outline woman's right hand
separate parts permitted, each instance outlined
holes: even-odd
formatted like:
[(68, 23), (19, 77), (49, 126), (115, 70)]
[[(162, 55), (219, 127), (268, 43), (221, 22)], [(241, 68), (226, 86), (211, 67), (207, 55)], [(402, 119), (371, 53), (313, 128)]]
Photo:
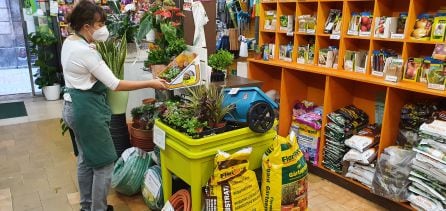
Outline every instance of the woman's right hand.
[(161, 90), (165, 90), (167, 89), (166, 84), (167, 86), (167, 82), (166, 80), (157, 78), (158, 79), (155, 79), (151, 80), (152, 84), (151, 82), (151, 87), (155, 89)]

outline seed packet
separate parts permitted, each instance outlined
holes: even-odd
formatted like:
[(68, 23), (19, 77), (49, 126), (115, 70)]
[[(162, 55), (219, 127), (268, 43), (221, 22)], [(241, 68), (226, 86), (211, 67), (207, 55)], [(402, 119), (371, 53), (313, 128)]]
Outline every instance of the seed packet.
[(418, 81), (418, 79), (423, 61), (423, 59), (421, 58), (409, 58), (406, 64), (403, 80), (412, 81)]
[(267, 30), (275, 30), (276, 28), (276, 11), (274, 10), (268, 10), (270, 11), (265, 11), (265, 18), (264, 29)]
[(325, 67), (332, 68), (337, 68), (337, 59), (338, 51), (337, 47), (331, 46), (328, 49), (326, 63)]
[(319, 67), (320, 66), (326, 67), (327, 64), (328, 50), (329, 52), (328, 48), (323, 48), (319, 50), (318, 63)]
[(371, 27), (373, 19), (371, 12), (363, 12), (359, 15), (361, 16), (360, 18), (359, 35), (360, 36), (370, 36), (371, 32)]
[(354, 62), (355, 60), (354, 58), (356, 53), (357, 52), (348, 50), (345, 52), (344, 61), (344, 70), (349, 71), (353, 71), (354, 69), (354, 64), (355, 66)]
[(292, 47), (293, 45), (291, 44), (287, 44), (289, 45), (281, 45), (279, 51), (280, 51), (279, 54), (279, 59), (283, 61), (291, 62), (292, 60)]
[(265, 44), (263, 48), (264, 49), (263, 56), (263, 60), (267, 61), (269, 60), (269, 56), (270, 52), (268, 51), (270, 51), (269, 46), (269, 44)]
[(305, 64), (307, 60), (308, 56), (308, 45), (302, 45), (304, 46), (299, 46), (298, 48), (298, 52), (297, 63), (301, 64)]
[(425, 57), (422, 64), (420, 72), (420, 75), (419, 82), (426, 83), (427, 83), (427, 74), (429, 73), (431, 61), (434, 60), (430, 57)]
[(314, 42), (311, 44), (309, 44), (308, 55), (307, 64), (314, 64), (315, 50), (315, 46)]
[(339, 21), (342, 13), (341, 10), (337, 9), (330, 9), (329, 14), (324, 27), (324, 32), (328, 34), (331, 34), (333, 30), (336, 26), (336, 24), (341, 21)]
[(431, 40), (434, 41), (444, 41), (446, 29), (446, 16), (442, 16), (438, 17), (435, 17), (432, 29)]
[(429, 14), (422, 14), (420, 15), (419, 15), (415, 23), (414, 29), (411, 34), (411, 36), (413, 39), (422, 40), (429, 40), (430, 38), (433, 20), (432, 16)]
[(397, 82), (401, 80), (403, 73), (403, 66), (404, 62), (403, 59), (389, 57), (386, 61), (386, 66), (384, 74), (385, 78), (386, 81)]
[(401, 12), (397, 20), (396, 32), (392, 32), (391, 34), (391, 38), (394, 39), (404, 39), (404, 35), (406, 24), (408, 13), (406, 12)]
[(311, 16), (307, 18), (306, 19), (306, 33), (311, 34), (315, 34), (316, 28), (316, 17), (312, 16)]
[(355, 53), (354, 60), (355, 58), (354, 67), (354, 71), (360, 73), (366, 73), (367, 62), (368, 58), (368, 52), (366, 51), (359, 51)]
[(275, 59), (275, 45), (274, 43), (270, 43), (269, 46), (269, 59)]
[(298, 19), (298, 32), (300, 32), (305, 33), (306, 31), (307, 25), (306, 20), (307, 22), (307, 17), (309, 17), (309, 15), (301, 15), (303, 16), (299, 16)]
[(359, 33), (359, 29), (361, 22), (361, 16), (357, 13), (353, 12), (351, 17), (347, 34), (349, 35), (353, 35), (357, 36)]
[(446, 61), (446, 44), (436, 44), (432, 57), (435, 59), (442, 60), (442, 61)]
[(431, 63), (429, 71), (427, 75), (428, 87), (428, 88), (433, 89), (441, 90), (445, 90), (446, 73), (445, 72), (444, 65), (441, 63)]

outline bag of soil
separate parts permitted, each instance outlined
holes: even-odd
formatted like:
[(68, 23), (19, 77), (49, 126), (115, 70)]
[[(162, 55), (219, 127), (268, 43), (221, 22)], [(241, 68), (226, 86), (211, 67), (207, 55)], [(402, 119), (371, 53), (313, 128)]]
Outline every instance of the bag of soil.
[(306, 210), (308, 205), (307, 196), (307, 180), (308, 168), (303, 154), (299, 148), (295, 134), (292, 132), (288, 138), (278, 136), (270, 147), (263, 156), (262, 161), (262, 194), (265, 211), (280, 210)]

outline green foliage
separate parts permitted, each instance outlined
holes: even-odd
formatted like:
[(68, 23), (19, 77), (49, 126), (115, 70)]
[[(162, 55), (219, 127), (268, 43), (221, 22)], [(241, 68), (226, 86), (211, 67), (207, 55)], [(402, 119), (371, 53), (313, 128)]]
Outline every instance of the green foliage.
[(228, 51), (224, 50), (219, 50), (218, 52), (209, 56), (208, 62), (209, 66), (210, 66), (216, 70), (220, 70), (221, 71), (225, 69), (230, 65), (231, 65), (234, 59), (234, 55)]
[(207, 105), (209, 110), (211, 111), (211, 115), (209, 120), (212, 124), (214, 126), (217, 124), (222, 122), (225, 116), (235, 109), (236, 108), (232, 105), (223, 106), (224, 96), (224, 94), (223, 89), (220, 89), (216, 86), (213, 85), (208, 88), (207, 92), (208, 98), (207, 96), (208, 101)]
[(170, 82), (178, 76), (181, 72), (180, 68), (175, 66), (171, 66), (173, 67), (170, 67), (159, 76), (160, 78), (164, 79), (168, 82)]
[(138, 30), (137, 29), (136, 39), (137, 41), (141, 41), (153, 28), (155, 25), (156, 18), (149, 13), (145, 13), (141, 19)]
[(136, 34), (139, 26), (132, 21), (131, 20), (131, 12), (123, 13), (120, 12), (119, 7), (119, 2), (113, 1), (109, 1), (109, 6), (113, 9), (113, 13), (107, 15), (106, 23), (107, 27), (110, 32), (111, 38), (117, 39), (121, 39), (125, 36), (127, 39), (127, 43), (131, 43), (135, 41)]
[(170, 59), (166, 53), (164, 49), (158, 48), (154, 49), (153, 49), (148, 52), (148, 58), (146, 62), (150, 65), (165, 64), (165, 65), (169, 64)]
[(124, 35), (121, 40), (108, 40), (104, 42), (97, 42), (96, 44), (96, 48), (101, 55), (103, 59), (107, 65), (118, 79), (123, 80), (124, 78), (124, 66), (125, 60), (127, 53), (127, 45), (126, 36)]
[(169, 58), (175, 57), (182, 53), (183, 51), (187, 49), (187, 46), (185, 41), (183, 38), (179, 38), (169, 43), (168, 47), (166, 49), (166, 54), (167, 54)]
[(51, 86), (58, 82), (59, 82), (58, 71), (57, 66), (53, 65), (53, 61), (55, 57), (51, 49), (57, 43), (57, 39), (51, 31), (36, 31), (28, 35), (28, 39), (30, 40), (31, 44), (30, 49), (32, 54), (36, 54), (37, 58), (34, 65), (39, 67), (38, 73), (34, 74), (36, 78), (35, 83), (40, 89), (46, 86)]
[(132, 108), (131, 113), (133, 120), (138, 122), (137, 128), (140, 129), (147, 130), (151, 130), (153, 127), (155, 119), (158, 117), (158, 109), (152, 104), (146, 104), (148, 105), (143, 105), (138, 107)]

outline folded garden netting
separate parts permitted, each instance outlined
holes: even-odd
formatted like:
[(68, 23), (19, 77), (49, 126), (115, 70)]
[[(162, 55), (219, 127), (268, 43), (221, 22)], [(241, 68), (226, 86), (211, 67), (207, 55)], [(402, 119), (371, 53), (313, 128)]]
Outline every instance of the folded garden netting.
[(141, 185), (143, 181), (145, 173), (150, 166), (152, 162), (151, 156), (144, 151), (136, 147), (132, 147), (124, 151), (121, 156), (118, 160), (115, 165), (113, 174), (112, 179), (112, 187), (118, 192), (127, 195), (133, 195), (137, 193), (141, 190)]

